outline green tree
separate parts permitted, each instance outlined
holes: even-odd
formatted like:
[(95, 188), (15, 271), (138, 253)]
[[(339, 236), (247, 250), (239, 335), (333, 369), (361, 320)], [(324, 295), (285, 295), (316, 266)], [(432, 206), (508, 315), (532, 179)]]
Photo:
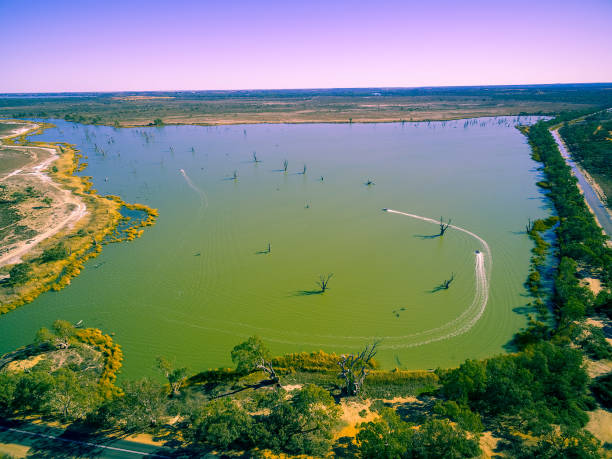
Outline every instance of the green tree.
[(90, 383), (73, 371), (67, 368), (61, 368), (53, 374), (54, 384), (50, 390), (48, 399), (45, 408), (48, 413), (64, 421), (73, 421), (84, 418), (90, 411), (94, 409), (98, 401), (97, 392), (90, 384)]
[(69, 251), (67, 247), (62, 243), (60, 243), (53, 247), (44, 250), (41, 256), (41, 260), (44, 262), (50, 262), (64, 259), (69, 256)]
[(192, 441), (203, 443), (225, 450), (231, 445), (240, 441), (240, 446), (250, 446), (249, 437), (253, 421), (246, 411), (239, 406), (236, 402), (228, 398), (222, 398), (210, 402), (196, 409), (190, 416), (190, 423), (189, 436)]
[(6, 282), (8, 285), (15, 286), (22, 284), (28, 281), (30, 277), (31, 271), (31, 266), (27, 263), (18, 263), (9, 269), (9, 278)]
[(122, 385), (123, 395), (118, 397), (103, 405), (98, 415), (97, 421), (109, 427), (120, 427), (129, 432), (154, 429), (160, 426), (167, 411), (167, 399), (165, 391), (161, 385), (145, 377), (135, 381), (127, 381)]
[(430, 419), (423, 424), (416, 435), (415, 450), (412, 457), (429, 458), (472, 458), (480, 455), (479, 438), (473, 435), (468, 436), (467, 432), (460, 427), (452, 425), (448, 419)]
[(600, 376), (594, 380), (591, 386), (591, 389), (595, 397), (605, 408), (610, 409), (612, 408), (612, 373), (608, 373), (607, 375)]
[(17, 383), (18, 378), (13, 374), (6, 372), (0, 374), (0, 415), (10, 415), (13, 410), (13, 401), (15, 394)]
[(339, 422), (341, 411), (328, 391), (318, 386), (309, 384), (300, 389), (292, 392), (290, 397), (282, 389), (276, 390), (268, 396), (261, 399), (259, 408), (269, 412), (269, 414), (257, 417), (259, 422), (255, 425), (252, 433), (255, 444), (291, 454), (304, 454), (320, 456), (328, 452), (333, 442), (333, 431)]
[(21, 374), (18, 380), (15, 388), (13, 400), (13, 408), (18, 411), (26, 411), (41, 412), (48, 401), (52, 390), (55, 384), (55, 379), (47, 372), (37, 371)]
[(188, 378), (189, 372), (186, 367), (180, 368), (175, 368), (172, 362), (163, 357), (159, 356), (156, 358), (158, 370), (167, 378), (170, 385), (171, 391), (171, 396), (175, 396), (180, 394), (180, 390)]
[(445, 398), (456, 401), (460, 404), (467, 404), (472, 410), (494, 418), (501, 422), (508, 422), (523, 431), (535, 430), (539, 431), (547, 424), (553, 423), (574, 427), (581, 427), (587, 422), (588, 418), (581, 407), (585, 405), (588, 378), (582, 364), (582, 354), (579, 350), (558, 346), (548, 342), (543, 342), (528, 347), (522, 352), (512, 355), (503, 355), (479, 362), (467, 361), (458, 368), (445, 372), (439, 372), (442, 386), (440, 392)]
[(365, 458), (383, 458), (396, 459), (421, 458), (425, 459), (442, 458), (471, 458), (480, 455), (479, 441), (478, 436), (470, 435), (461, 427), (452, 425), (448, 419), (429, 419), (416, 430), (412, 424), (402, 421), (396, 412), (388, 408), (383, 408), (379, 419), (363, 424), (356, 438), (361, 456)]
[(69, 347), (74, 340), (74, 336), (76, 332), (76, 329), (70, 322), (62, 320), (55, 320), (52, 326), (52, 331), (44, 327), (39, 330), (36, 335), (36, 342), (45, 345), (59, 349), (65, 349)]
[(480, 415), (477, 413), (472, 412), (468, 406), (459, 404), (452, 400), (450, 401), (438, 401), (435, 405), (433, 410), (435, 414), (443, 418), (447, 418), (457, 423), (461, 428), (471, 432), (482, 432), (484, 429)]
[(252, 336), (243, 342), (234, 347), (231, 352), (231, 358), (236, 367), (236, 371), (241, 374), (247, 374), (257, 370), (259, 365), (263, 362), (269, 362), (270, 356), (270, 352), (260, 338), (256, 336)]
[(602, 457), (599, 451), (600, 447), (600, 442), (588, 432), (583, 430), (565, 429), (559, 429), (555, 428), (542, 438), (534, 448), (530, 448), (525, 457), (535, 457), (545, 459), (555, 459), (559, 458), (576, 459), (597, 459)]
[(383, 408), (380, 412), (380, 418), (370, 422), (361, 424), (361, 428), (356, 437), (358, 448), (362, 457), (366, 459), (392, 458), (397, 459), (408, 457), (406, 453), (414, 449), (414, 443), (415, 431), (409, 423), (402, 421), (396, 411), (389, 408)]

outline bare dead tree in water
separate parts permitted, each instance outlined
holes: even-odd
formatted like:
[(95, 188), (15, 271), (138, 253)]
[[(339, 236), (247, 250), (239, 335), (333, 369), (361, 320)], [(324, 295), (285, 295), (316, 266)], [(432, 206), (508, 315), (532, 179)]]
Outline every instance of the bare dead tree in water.
[(439, 235), (440, 237), (444, 235), (447, 229), (450, 227), (451, 223), (452, 220), (450, 219), (449, 218), (448, 223), (444, 223), (443, 218), (442, 216), (440, 219), (440, 231)]
[(233, 176), (233, 180), (235, 180), (235, 182), (238, 178), (238, 174), (237, 170), (234, 170)]
[(446, 280), (442, 283), (442, 287), (445, 289), (447, 289), (449, 288), (451, 283), (453, 282), (454, 278), (454, 273), (452, 273), (451, 278), (447, 280)]
[(343, 394), (351, 396), (359, 395), (362, 391), (364, 380), (370, 372), (372, 358), (376, 355), (376, 348), (379, 343), (378, 341), (365, 347), (361, 352), (356, 355), (352, 354), (348, 355), (342, 355), (341, 360), (337, 363), (340, 367), (341, 371), (338, 376), (344, 380), (344, 386), (342, 390)]
[(528, 223), (525, 225), (526, 233), (531, 233), (533, 229), (533, 222), (530, 217), (529, 219), (528, 217)]
[(303, 167), (302, 175), (305, 175), (307, 170), (307, 167), (305, 163)]
[(288, 160), (284, 160), (283, 165), (283, 170), (286, 174), (288, 167)]
[(320, 292), (323, 293), (327, 290), (329, 281), (333, 277), (334, 273), (329, 273), (326, 275), (320, 275), (319, 280), (316, 282), (320, 289)]
[(257, 155), (255, 151), (254, 150), (252, 154), (253, 158), (253, 162), (255, 163), (259, 163), (261, 162), (257, 157)]

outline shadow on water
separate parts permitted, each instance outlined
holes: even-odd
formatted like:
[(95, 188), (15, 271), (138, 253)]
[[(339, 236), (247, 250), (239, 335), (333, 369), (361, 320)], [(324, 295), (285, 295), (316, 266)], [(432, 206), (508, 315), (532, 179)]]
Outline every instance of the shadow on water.
[(440, 238), (441, 236), (440, 234), (437, 234), (433, 235), (414, 235), (413, 237), (421, 239), (433, 239)]
[(319, 289), (315, 290), (300, 290), (294, 293), (292, 296), (303, 296), (320, 295), (324, 293), (324, 291), (323, 291)]
[(449, 290), (449, 287), (447, 287), (443, 284), (441, 284), (435, 287), (431, 290), (428, 291), (428, 293), (435, 293), (444, 290)]

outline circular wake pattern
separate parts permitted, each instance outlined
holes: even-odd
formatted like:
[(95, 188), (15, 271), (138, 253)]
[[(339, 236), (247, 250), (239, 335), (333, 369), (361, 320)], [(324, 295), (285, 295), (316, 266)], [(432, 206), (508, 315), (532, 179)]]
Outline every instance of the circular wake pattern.
[[(470, 231), (455, 225), (449, 225), (449, 227), (467, 234), (475, 239), (480, 243), (482, 250), (475, 253), (475, 291), (474, 298), (471, 304), (461, 315), (449, 322), (439, 327), (410, 335), (390, 337), (380, 337), (387, 342), (380, 348), (395, 349), (415, 347), (454, 337), (465, 333), (470, 330), (481, 317), (486, 308), (489, 295), (489, 275), (492, 264), (492, 259), (489, 246), (486, 241), (474, 233)], [(430, 218), (386, 208), (386, 212), (405, 216), (438, 225), (438, 221)], [(416, 337), (423, 338), (415, 342), (389, 343), (389, 341), (406, 341)]]
[[(322, 343), (311, 339), (326, 340), (364, 341), (381, 340), (380, 349), (402, 349), (420, 346), (444, 340), (464, 334), (472, 328), (482, 316), (486, 308), (489, 296), (489, 281), (492, 259), (489, 246), (485, 240), (469, 230), (450, 224), (449, 227), (464, 233), (477, 240), (481, 249), (475, 251), (475, 292), (471, 304), (458, 316), (452, 320), (438, 327), (407, 335), (381, 336), (363, 336), (330, 334), (302, 333), (288, 330), (284, 331), (232, 321), (215, 321), (207, 320), (208, 325), (197, 325), (193, 322), (193, 318), (188, 322), (179, 321), (185, 325), (238, 336), (236, 327), (244, 328), (248, 330), (243, 333), (243, 337), (248, 337), (253, 331), (264, 333), (267, 341), (287, 344), (316, 346), (329, 345), (329, 343)], [(385, 208), (386, 212), (405, 216), (438, 225), (438, 221), (430, 218)], [(220, 327), (213, 326), (211, 322), (219, 322)], [(180, 322), (175, 320), (167, 319), (171, 322)], [(224, 327), (231, 326), (231, 331)]]

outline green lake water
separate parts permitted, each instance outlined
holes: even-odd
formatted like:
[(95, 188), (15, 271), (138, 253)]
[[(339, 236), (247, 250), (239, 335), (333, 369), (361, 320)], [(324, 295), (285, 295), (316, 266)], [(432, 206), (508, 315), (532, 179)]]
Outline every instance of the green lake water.
[[(455, 365), (467, 358), (481, 358), (502, 352), (514, 333), (526, 323), (524, 285), (532, 244), (523, 232), (526, 219), (545, 216), (550, 212), (535, 184), (539, 177), (524, 136), (515, 128), (516, 117), (426, 123), (269, 125), (205, 127), (189, 126), (131, 129), (86, 126), (60, 121), (35, 140), (72, 142), (88, 156), (85, 175), (91, 175), (98, 193), (119, 195), (128, 202), (143, 203), (159, 209), (158, 222), (134, 242), (108, 245), (64, 291), (46, 293), (32, 303), (0, 317), (0, 354), (31, 341), (37, 329), (61, 318), (114, 333), (125, 354), (123, 377), (152, 373), (155, 356), (164, 355), (193, 370), (231, 365), (230, 350), (235, 344), (256, 333), (277, 353), (320, 350), (341, 353), (355, 351), (375, 339), (382, 339), (377, 359), (385, 366), (413, 369)], [(439, 231), (436, 224), (382, 211), (384, 207), (435, 219), (443, 216), (489, 243), (492, 264), (484, 258), (488, 279), (488, 297), (484, 311), (472, 302), (482, 299), (475, 274), (476, 250), (483, 251), (483, 245), (472, 236), (451, 227), (443, 238), (430, 238)], [(335, 273), (325, 294), (311, 294), (320, 274)], [(454, 272), (455, 278), (449, 290), (431, 291)], [(288, 173), (281, 172), (285, 158), (288, 162)], [(519, 121), (525, 124), (534, 120), (523, 116)], [(253, 150), (261, 162), (252, 162)], [(364, 185), (371, 178), (376, 185)]]

